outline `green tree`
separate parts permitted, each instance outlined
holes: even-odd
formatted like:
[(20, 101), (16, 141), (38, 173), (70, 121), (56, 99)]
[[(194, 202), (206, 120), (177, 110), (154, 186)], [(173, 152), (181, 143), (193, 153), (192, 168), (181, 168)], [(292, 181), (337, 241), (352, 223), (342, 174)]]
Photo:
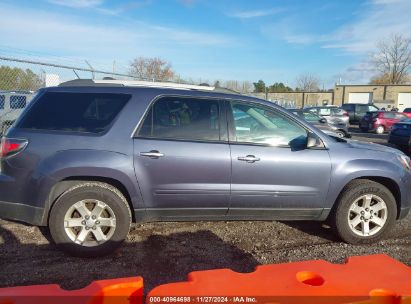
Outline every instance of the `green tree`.
[(35, 73), (29, 69), (24, 70), (19, 68), (12, 68), (8, 66), (0, 66), (0, 90), (36, 90), (44, 85), (44, 81)]
[(287, 86), (283, 83), (282, 82), (278, 83), (277, 82), (270, 86), (269, 85), (268, 91), (271, 93), (275, 93), (292, 92), (293, 90), (293, 89)]
[(266, 88), (265, 82), (262, 80), (257, 81), (259, 82), (253, 83), (254, 87), (254, 92), (257, 93), (261, 93), (265, 92)]

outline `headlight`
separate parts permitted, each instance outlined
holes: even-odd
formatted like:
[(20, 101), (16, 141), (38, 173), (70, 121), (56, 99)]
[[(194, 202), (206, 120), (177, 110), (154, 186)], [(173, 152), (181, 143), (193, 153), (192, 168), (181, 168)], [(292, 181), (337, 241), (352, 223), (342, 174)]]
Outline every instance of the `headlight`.
[(404, 167), (404, 168), (409, 169), (411, 168), (410, 165), (410, 158), (407, 156), (403, 154), (397, 156), (398, 158), (398, 159)]

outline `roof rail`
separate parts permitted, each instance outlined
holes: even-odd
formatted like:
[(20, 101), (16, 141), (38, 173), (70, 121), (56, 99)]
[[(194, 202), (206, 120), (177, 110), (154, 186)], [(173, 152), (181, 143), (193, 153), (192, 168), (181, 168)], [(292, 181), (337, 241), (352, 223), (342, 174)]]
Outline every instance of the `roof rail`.
[(193, 85), (177, 83), (169, 82), (154, 82), (146, 81), (124, 80), (103, 80), (81, 79), (73, 80), (61, 83), (59, 86), (65, 86), (63, 87), (72, 86), (121, 86), (144, 87), (169, 88), (185, 90), (193, 90), (214, 91), (215, 87), (208, 86), (202, 85)]

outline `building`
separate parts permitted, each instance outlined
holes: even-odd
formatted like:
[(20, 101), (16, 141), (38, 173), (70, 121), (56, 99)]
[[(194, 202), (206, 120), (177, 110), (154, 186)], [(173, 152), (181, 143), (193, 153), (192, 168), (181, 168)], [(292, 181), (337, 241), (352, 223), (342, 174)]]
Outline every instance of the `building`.
[(374, 103), (380, 107), (390, 108), (395, 107), (402, 111), (406, 108), (411, 106), (411, 85), (336, 85), (334, 91), (334, 104), (340, 105), (343, 103)]
[(275, 93), (254, 93), (251, 95), (275, 102), (286, 107), (297, 107), (295, 108), (323, 105), (341, 105), (344, 103), (374, 103), (381, 108), (391, 109), (393, 107), (397, 108), (401, 111), (406, 108), (411, 106), (411, 85), (336, 85), (334, 90), (323, 92), (297, 92)]

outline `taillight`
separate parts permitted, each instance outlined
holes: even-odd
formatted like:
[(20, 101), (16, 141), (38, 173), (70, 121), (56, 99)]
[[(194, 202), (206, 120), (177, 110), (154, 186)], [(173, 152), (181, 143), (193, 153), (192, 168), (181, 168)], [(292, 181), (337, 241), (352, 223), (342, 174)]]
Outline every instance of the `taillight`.
[(1, 141), (0, 148), (0, 158), (3, 158), (11, 156), (16, 154), (20, 152), (27, 146), (28, 142), (27, 140), (23, 139), (15, 139), (3, 137)]
[(349, 117), (349, 113), (348, 112), (344, 112), (343, 115), (344, 116)]

